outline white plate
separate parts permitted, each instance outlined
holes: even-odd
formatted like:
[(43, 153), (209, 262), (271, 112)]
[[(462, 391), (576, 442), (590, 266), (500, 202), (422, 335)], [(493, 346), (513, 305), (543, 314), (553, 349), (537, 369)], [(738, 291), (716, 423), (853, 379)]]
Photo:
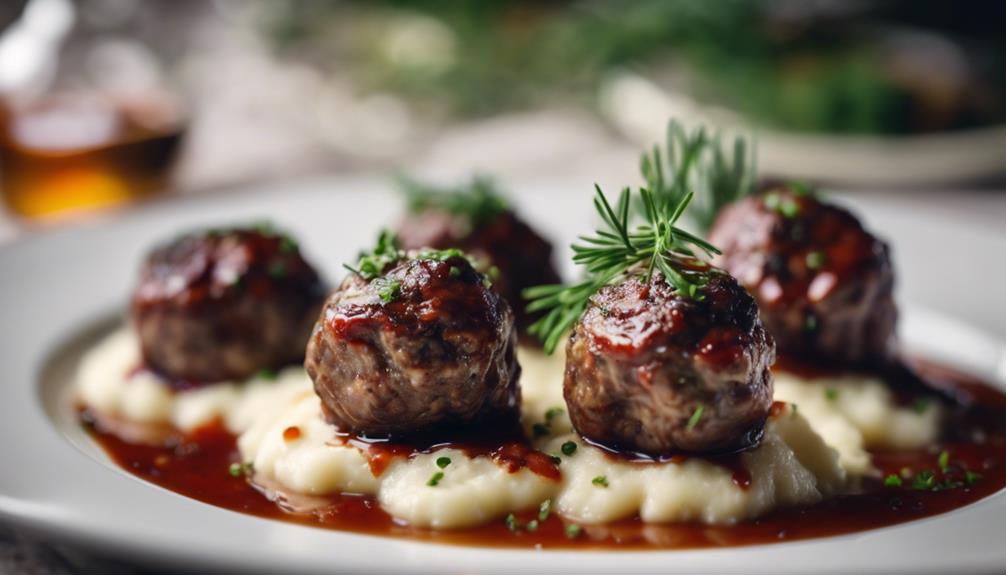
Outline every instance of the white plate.
[(652, 118), (680, 118), (690, 125), (717, 125), (731, 133), (754, 134), (758, 142), (758, 162), (761, 173), (784, 178), (795, 178), (829, 182), (846, 186), (913, 189), (986, 180), (1006, 174), (1006, 163), (1002, 151), (1006, 145), (1006, 125), (1000, 125), (941, 133), (897, 136), (849, 135), (791, 132), (755, 127), (736, 112), (713, 106), (704, 105), (684, 95), (668, 90), (646, 76), (627, 71), (610, 79), (602, 90), (602, 109), (606, 117), (628, 138), (646, 148), (665, 139), (665, 126)]
[[(796, 573), (814, 569), (831, 571), (872, 570), (929, 572), (1001, 570), (1006, 567), (1006, 547), (1000, 543), (1006, 515), (1006, 497), (1000, 494), (959, 511), (900, 526), (827, 539), (732, 549), (660, 552), (540, 552), (443, 546), (330, 531), (252, 517), (212, 507), (140, 481), (111, 464), (57, 400), (66, 389), (68, 365), (51, 355), (124, 308), (141, 255), (155, 242), (190, 227), (269, 218), (297, 233), (310, 258), (335, 280), (342, 262), (350, 260), (396, 212), (399, 204), (383, 181), (311, 180), (144, 209), (121, 218), (36, 238), (1, 250), (0, 353), (5, 376), (0, 387), (0, 517), (53, 538), (73, 542), (139, 562), (171, 566), (248, 572), (493, 573), (499, 572), (606, 573), (693, 572), (697, 570)], [(990, 309), (996, 325), (1002, 318), (996, 297), (1003, 282), (1003, 269), (977, 271), (973, 261), (1000, 262), (1006, 246), (1003, 238), (941, 223), (940, 236), (930, 233), (933, 223), (913, 221), (911, 215), (880, 207), (869, 212), (869, 221), (894, 239), (903, 285), (953, 281), (956, 300), (939, 291), (911, 290), (938, 308), (969, 301)], [(938, 351), (940, 357), (990, 379), (999, 371), (1004, 349), (1000, 341), (943, 314), (908, 313), (902, 325), (906, 341), (915, 347)], [(547, 185), (527, 187), (514, 196), (525, 214), (542, 228), (548, 225), (563, 244), (593, 221), (588, 189)], [(978, 241), (966, 255), (947, 238)], [(961, 305), (966, 315), (980, 310)]]

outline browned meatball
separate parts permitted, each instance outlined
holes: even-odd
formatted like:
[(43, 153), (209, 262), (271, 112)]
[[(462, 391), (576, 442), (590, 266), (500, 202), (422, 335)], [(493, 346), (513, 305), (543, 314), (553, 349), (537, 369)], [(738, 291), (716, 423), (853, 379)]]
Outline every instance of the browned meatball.
[(518, 380), (520, 369), (515, 356), (516, 334), (510, 307), (461, 254), (431, 257), (413, 254), (389, 266), (381, 275), (369, 281), (354, 273), (346, 278), (337, 291), (328, 298), (308, 345), (305, 364), (328, 420), (344, 431), (367, 436), (409, 435), (445, 425), (471, 423), (485, 416), (516, 416), (519, 400)]
[(145, 262), (132, 301), (132, 315), (146, 366), (166, 376), (175, 386), (186, 386), (226, 380), (240, 380), (266, 369), (275, 369), (302, 361), (306, 342), (324, 298), (324, 286), (317, 273), (303, 258), (296, 243), (289, 237), (264, 228), (212, 230), (182, 236), (152, 252)]
[(758, 444), (772, 403), (773, 387), (770, 369), (775, 357), (774, 343), (762, 325), (754, 299), (729, 275), (713, 271), (699, 301), (682, 297), (658, 272), (648, 285), (638, 276), (599, 290), (589, 302), (568, 343), (564, 395), (573, 425), (584, 438), (612, 449), (657, 456), (680, 452), (729, 452)]
[(403, 249), (431, 248), (436, 249), (459, 248), (475, 258), (496, 267), (499, 273), (492, 276), (495, 286), (506, 299), (514, 311), (518, 328), (525, 334), (527, 327), (538, 317), (525, 312), (526, 303), (521, 296), (522, 290), (538, 285), (560, 283), (560, 278), (552, 262), (552, 245), (512, 211), (501, 207), (497, 212), (477, 214), (456, 213), (437, 207), (424, 208), (420, 207), (407, 215), (400, 223), (398, 234)]
[(888, 362), (894, 351), (897, 312), (893, 297), (894, 275), (887, 244), (870, 234), (851, 213), (808, 194), (788, 187), (778, 187), (728, 206), (719, 216), (710, 234), (710, 241), (724, 252), (715, 262), (733, 275), (757, 298), (763, 320), (782, 353), (846, 364), (875, 364)]

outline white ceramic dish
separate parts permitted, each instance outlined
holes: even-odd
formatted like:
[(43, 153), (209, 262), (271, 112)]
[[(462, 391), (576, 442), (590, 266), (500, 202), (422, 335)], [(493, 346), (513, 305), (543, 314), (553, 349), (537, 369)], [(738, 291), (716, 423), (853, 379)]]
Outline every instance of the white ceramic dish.
[(944, 133), (897, 136), (851, 136), (788, 132), (756, 127), (735, 112), (703, 104), (667, 89), (649, 77), (631, 72), (626, 72), (612, 78), (602, 91), (602, 109), (609, 121), (628, 138), (642, 146), (650, 146), (665, 139), (664, 125), (651, 118), (679, 117), (688, 124), (721, 126), (730, 133), (754, 134), (758, 142), (758, 160), (761, 173), (779, 177), (824, 181), (846, 186), (912, 189), (980, 181), (1002, 176), (1006, 171), (1002, 150), (1006, 142), (1006, 124)]
[[(0, 390), (0, 517), (50, 538), (76, 543), (126, 559), (163, 566), (255, 572), (378, 573), (453, 573), (542, 572), (551, 573), (750, 572), (797, 573), (811, 571), (986, 572), (1006, 569), (1006, 549), (1000, 542), (1006, 516), (1006, 497), (1002, 493), (956, 512), (904, 525), (827, 539), (733, 549), (661, 552), (537, 552), (444, 546), (329, 531), (251, 517), (206, 505), (141, 481), (113, 466), (77, 424), (62, 398), (76, 347), (123, 309), (140, 257), (154, 242), (190, 227), (268, 218), (296, 233), (309, 256), (334, 280), (341, 276), (340, 264), (351, 259), (399, 209), (385, 181), (320, 179), (248, 189), (240, 193), (147, 208), (119, 218), (39, 237), (0, 250), (0, 318), (0, 358), (6, 374)], [(1002, 262), (1006, 238), (944, 223), (939, 237), (931, 233), (933, 224), (889, 208), (860, 206), (870, 223), (894, 241), (903, 291), (912, 301), (949, 312), (941, 314), (910, 306), (900, 327), (905, 341), (911, 347), (1005, 385), (1002, 341), (959, 320), (978, 312), (977, 300), (995, 325), (1006, 324), (995, 299), (1006, 275), (1002, 268), (980, 270), (974, 262)], [(564, 244), (592, 222), (589, 186), (533, 185), (512, 194), (524, 214)], [(929, 284), (953, 280), (958, 298), (953, 299)], [(953, 263), (953, 277), (933, 274), (940, 262)], [(972, 242), (966, 255), (947, 237)]]

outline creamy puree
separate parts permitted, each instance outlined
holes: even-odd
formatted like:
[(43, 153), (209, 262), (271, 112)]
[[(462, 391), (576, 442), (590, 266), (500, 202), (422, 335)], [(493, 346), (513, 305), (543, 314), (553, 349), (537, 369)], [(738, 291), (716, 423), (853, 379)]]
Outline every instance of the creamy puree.
[[(562, 354), (550, 357), (530, 349), (520, 349), (523, 420), (535, 448), (561, 458), (562, 480), (555, 481), (523, 468), (513, 474), (486, 456), (471, 456), (451, 448), (395, 459), (376, 477), (364, 452), (338, 438), (333, 427), (323, 421), (319, 402), (302, 368), (285, 369), (275, 377), (215, 384), (200, 389), (174, 392), (154, 374), (135, 370), (140, 360), (135, 335), (127, 327), (108, 336), (84, 357), (78, 373), (77, 390), (81, 403), (98, 413), (142, 423), (170, 424), (185, 432), (220, 419), (237, 438), (242, 460), (253, 463), (255, 481), (270, 487), (278, 498), (295, 499), (297, 495), (322, 496), (345, 492), (374, 496), (384, 510), (403, 523), (431, 528), (455, 528), (477, 525), (516, 511), (535, 508), (545, 499), (552, 499), (555, 511), (579, 523), (598, 523), (638, 515), (646, 522), (694, 521), (724, 525), (759, 516), (779, 506), (807, 505), (854, 487), (858, 478), (871, 470), (868, 447), (908, 448), (923, 445), (936, 437), (940, 414), (935, 405), (924, 411), (899, 406), (881, 381), (861, 376), (814, 380), (779, 373), (776, 382), (776, 399), (790, 404), (773, 411), (761, 446), (738, 456), (748, 480), (740, 483), (731, 467), (697, 457), (659, 463), (630, 462), (609, 456), (575, 436), (562, 406)], [(563, 443), (575, 442), (573, 454), (563, 454)], [(451, 462), (441, 469), (436, 461), (446, 456)], [(443, 473), (436, 485), (429, 485), (432, 476)]]

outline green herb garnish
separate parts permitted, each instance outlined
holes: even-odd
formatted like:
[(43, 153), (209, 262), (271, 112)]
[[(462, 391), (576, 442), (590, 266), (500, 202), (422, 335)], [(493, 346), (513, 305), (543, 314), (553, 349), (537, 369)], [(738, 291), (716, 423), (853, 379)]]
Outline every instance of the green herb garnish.
[(570, 524), (565, 527), (565, 534), (567, 538), (574, 539), (578, 538), (582, 533), (582, 527), (578, 525), (574, 524)]
[(722, 136), (718, 133), (708, 133), (704, 127), (698, 127), (690, 133), (676, 120), (670, 120), (667, 127), (664, 150), (657, 146), (641, 159), (641, 172), (648, 189), (655, 194), (665, 197), (669, 202), (676, 203), (684, 197), (689, 189), (696, 190), (697, 198), (691, 216), (704, 232), (711, 227), (722, 208), (752, 192), (754, 188), (755, 162), (753, 146), (749, 146), (745, 138), (735, 137), (729, 150), (725, 148)]
[(493, 180), (485, 176), (475, 176), (469, 183), (454, 187), (440, 187), (421, 183), (407, 177), (399, 177), (399, 185), (406, 198), (407, 210), (413, 214), (432, 209), (442, 210), (453, 215), (466, 218), (472, 227), (486, 224), (509, 209), (508, 203), (499, 192)]
[(704, 410), (704, 406), (700, 404), (694, 411), (689, 419), (687, 424), (686, 429), (690, 431), (696, 427), (700, 420), (703, 414)]
[(400, 294), (402, 282), (398, 279), (382, 277), (378, 277), (373, 280), (373, 285), (377, 286), (377, 292), (379, 296), (384, 303), (390, 303), (396, 300)]
[(817, 251), (812, 251), (806, 255), (805, 261), (808, 268), (812, 270), (817, 270), (822, 268), (826, 262), (826, 256), (823, 252)]
[(231, 476), (237, 478), (245, 476), (249, 476), (254, 472), (253, 462), (246, 462), (242, 463), (236, 462), (230, 465), (228, 471)]
[(441, 469), (443, 469), (450, 465), (452, 461), (449, 457), (444, 456), (436, 459), (436, 465)]
[(286, 267), (284, 261), (275, 261), (270, 264), (268, 271), (268, 275), (275, 279), (279, 279), (283, 278), (286, 274)]
[(931, 470), (923, 470), (914, 477), (912, 485), (913, 489), (920, 490), (924, 490), (931, 489), (936, 486), (936, 480), (934, 472)]
[(546, 410), (545, 414), (545, 418), (546, 422), (550, 422), (557, 417), (561, 416), (564, 412), (564, 409), (560, 407), (553, 407)]
[(549, 427), (541, 423), (536, 423), (532, 427), (532, 431), (533, 435), (537, 438), (547, 436), (550, 432)]
[(593, 485), (606, 488), (609, 487), (609, 483), (607, 477), (602, 475), (603, 476), (598, 476), (594, 477), (591, 481)]
[(344, 265), (348, 270), (368, 281), (380, 276), (388, 266), (400, 260), (405, 255), (399, 250), (397, 236), (386, 230), (381, 230), (376, 245), (370, 253), (361, 253), (355, 268), (348, 265)]
[(505, 523), (508, 529), (512, 532), (517, 532), (518, 528), (516, 517), (513, 513), (509, 513), (505, 518)]
[(533, 532), (537, 530), (539, 526), (539, 521), (536, 519), (534, 519), (530, 521), (525, 525), (525, 529), (530, 532)]
[(938, 464), (941, 471), (945, 473), (948, 471), (949, 465), (949, 453), (947, 450), (943, 450), (938, 457)]
[(550, 499), (546, 499), (541, 503), (539, 508), (538, 519), (541, 521), (545, 521), (549, 516), (551, 512), (552, 500)]
[(445, 474), (441, 471), (436, 471), (430, 478), (427, 482), (427, 486), (434, 487), (438, 485), (440, 481), (444, 478)]
[(298, 249), (298, 243), (290, 237), (286, 235), (282, 235), (280, 238), (280, 251), (287, 254), (296, 252)]
[(270, 381), (276, 380), (278, 377), (278, 373), (275, 369), (263, 368), (258, 371), (256, 375), (257, 378)]
[(915, 400), (912, 405), (912, 408), (915, 413), (920, 414), (924, 413), (929, 407), (931, 403), (931, 399), (924, 397), (920, 397)]
[(839, 393), (838, 389), (831, 387), (827, 387), (824, 392), (826, 399), (830, 401), (835, 401), (839, 398)]
[(902, 478), (895, 474), (890, 474), (884, 478), (884, 487), (901, 487), (903, 483)]
[(567, 441), (562, 444), (560, 449), (563, 454), (567, 456), (572, 456), (576, 452), (577, 448), (577, 444), (572, 441)]
[(599, 187), (596, 187), (595, 207), (605, 225), (592, 236), (585, 236), (572, 246), (574, 262), (586, 268), (586, 279), (574, 285), (543, 285), (524, 290), (523, 296), (530, 301), (527, 310), (532, 313), (546, 311), (546, 315), (529, 327), (529, 332), (541, 339), (546, 353), (552, 353), (561, 338), (582, 315), (591, 297), (601, 288), (631, 276), (639, 276), (645, 282), (650, 282), (657, 270), (666, 281), (685, 297), (701, 300), (704, 296), (701, 292), (713, 269), (696, 258), (693, 248), (708, 255), (719, 254), (718, 250), (706, 241), (675, 225), (694, 195), (689, 191), (677, 203), (640, 188), (639, 195), (646, 212), (646, 223), (630, 228), (630, 192), (627, 188), (621, 192), (618, 203), (613, 207)]

